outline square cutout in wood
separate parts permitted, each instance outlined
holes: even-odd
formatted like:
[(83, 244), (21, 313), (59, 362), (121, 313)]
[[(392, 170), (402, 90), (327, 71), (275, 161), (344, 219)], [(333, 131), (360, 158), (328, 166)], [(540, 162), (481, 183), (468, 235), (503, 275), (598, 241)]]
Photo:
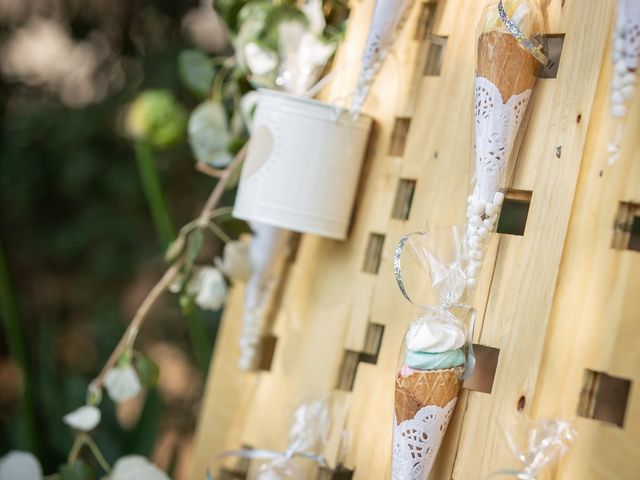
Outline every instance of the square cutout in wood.
[(218, 480), (245, 480), (249, 474), (246, 472), (242, 472), (234, 470), (222, 469), (219, 473)]
[(562, 53), (565, 34), (547, 34), (542, 37), (543, 44), (546, 44), (547, 53), (549, 58), (553, 61), (553, 65), (549, 68), (541, 67), (538, 71), (538, 78), (556, 78), (557, 75)]
[[(250, 459), (246, 458), (239, 458), (235, 461), (235, 465), (231, 468), (222, 468), (219, 472), (219, 476), (213, 478), (219, 478), (219, 480), (244, 480), (248, 477), (251, 461)], [(248, 450), (253, 450), (253, 447), (247, 445), (243, 445), (241, 449)]]
[(264, 371), (270, 371), (272, 363), (275, 352), (277, 341), (277, 337), (270, 335), (266, 335), (261, 338), (260, 355), (258, 361), (258, 369)]
[(640, 252), (640, 215), (635, 215), (631, 224), (630, 238), (628, 246), (628, 249)]
[(615, 249), (626, 250), (640, 251), (640, 204), (629, 202), (620, 202), (614, 224), (614, 232), (611, 246)]
[(336, 389), (346, 391), (352, 391), (354, 383), (358, 364), (360, 360), (360, 352), (349, 350), (345, 350), (340, 368), (336, 385)]
[(419, 41), (426, 40), (429, 34), (431, 34), (435, 20), (435, 16), (437, 4), (437, 1), (428, 1), (422, 3), (421, 7), (420, 16), (417, 23), (414, 38)]
[(394, 156), (403, 156), (411, 123), (411, 118), (407, 117), (396, 117), (391, 135), (389, 147), (389, 155)]
[(358, 366), (360, 362), (373, 364), (377, 363), (378, 358), (384, 332), (384, 325), (372, 323), (369, 322), (362, 351), (345, 350), (340, 368), (336, 385), (337, 390), (352, 391)]
[(532, 196), (532, 191), (514, 190), (511, 189), (506, 191), (504, 201), (498, 222), (497, 229), (497, 233), (521, 236), (525, 234), (527, 219)]
[(349, 470), (339, 465), (336, 469), (332, 469), (324, 467), (319, 467), (318, 473), (317, 480), (350, 480), (353, 478), (354, 472), (353, 470)]
[(379, 269), (385, 236), (383, 234), (371, 233), (365, 253), (365, 257), (363, 265), (363, 271), (370, 273), (377, 274)]
[(424, 76), (440, 76), (444, 56), (446, 48), (447, 38), (443, 36), (429, 35), (429, 44), (425, 66), (423, 73)]
[(484, 393), (491, 394), (498, 363), (500, 350), (499, 349), (483, 345), (473, 344), (476, 362), (473, 374), (469, 379), (464, 382), (463, 387), (467, 389)]
[(378, 359), (379, 352), (384, 332), (384, 325), (373, 323), (369, 323), (367, 329), (363, 350), (360, 355), (360, 361), (367, 363), (376, 364)]
[(391, 217), (395, 219), (408, 220), (410, 212), (416, 185), (416, 180), (410, 179), (399, 179)]
[(627, 379), (611, 376), (605, 373), (591, 370), (585, 370), (582, 389), (579, 402), (577, 414), (580, 416), (614, 424), (620, 427), (624, 426), (625, 417), (631, 388), (631, 381)]

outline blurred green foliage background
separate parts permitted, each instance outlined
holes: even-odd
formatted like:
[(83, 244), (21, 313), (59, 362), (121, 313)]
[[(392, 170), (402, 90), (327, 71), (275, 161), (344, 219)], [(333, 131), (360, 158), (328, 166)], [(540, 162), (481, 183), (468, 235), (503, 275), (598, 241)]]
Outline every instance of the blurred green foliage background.
[[(0, 327), (0, 455), (11, 449), (31, 450), (41, 459), (45, 472), (55, 471), (65, 460), (72, 441), (72, 431), (62, 423), (61, 416), (84, 403), (86, 388), (108, 356), (137, 307), (164, 268), (163, 249), (152, 223), (136, 167), (133, 145), (121, 134), (123, 110), (135, 95), (146, 88), (168, 88), (189, 109), (198, 102), (179, 85), (177, 55), (185, 48), (193, 48), (194, 36), (207, 37), (184, 22), (203, 8), (196, 0), (86, 0), (36, 1), (16, 0), (0, 6), (0, 54), (6, 55), (19, 30), (38, 21), (60, 24), (74, 42), (92, 41), (106, 49), (105, 59), (86, 80), (99, 84), (116, 71), (118, 77), (93, 98), (76, 102), (82, 86), (60, 95), (55, 84), (4, 73), (0, 85), (0, 298), (3, 321)], [(140, 339), (141, 346), (160, 365), (165, 377), (146, 399), (118, 413), (108, 398), (103, 401), (103, 420), (94, 437), (110, 461), (130, 452), (160, 458), (166, 467), (180, 462), (180, 445), (188, 446), (194, 427), (207, 357), (198, 359), (193, 351), (188, 322), (181, 316), (175, 298), (167, 297), (155, 311)], [(191, 154), (185, 143), (155, 156), (173, 221), (178, 227), (195, 216), (215, 181), (194, 171)], [(199, 313), (208, 346), (213, 345), (220, 313)], [(223, 35), (212, 22), (209, 49)], [(209, 245), (203, 255), (212, 258), (219, 246)], [(174, 361), (171, 368), (164, 369), (162, 361)], [(20, 329), (10, 328), (11, 320), (20, 325)]]

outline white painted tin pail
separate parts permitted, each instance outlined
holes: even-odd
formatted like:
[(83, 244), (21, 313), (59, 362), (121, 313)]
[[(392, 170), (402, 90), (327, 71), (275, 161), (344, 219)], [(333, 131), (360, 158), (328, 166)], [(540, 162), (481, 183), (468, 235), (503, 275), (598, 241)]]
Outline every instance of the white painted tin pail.
[(346, 110), (318, 101), (269, 90), (261, 90), (252, 128), (252, 134), (242, 172), (233, 213), (235, 217), (251, 221), (256, 221), (299, 232), (310, 233), (342, 240), (346, 238), (372, 119), (362, 114), (354, 121)]

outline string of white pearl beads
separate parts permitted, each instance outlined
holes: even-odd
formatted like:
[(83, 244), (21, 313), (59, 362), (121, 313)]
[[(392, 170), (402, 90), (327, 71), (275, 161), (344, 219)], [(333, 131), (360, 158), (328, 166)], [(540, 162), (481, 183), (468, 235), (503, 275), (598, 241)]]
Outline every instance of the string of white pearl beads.
[(486, 203), (482, 201), (474, 195), (470, 195), (468, 200), (467, 217), (468, 221), (467, 230), (467, 238), (468, 254), (469, 260), (466, 271), (466, 280), (468, 289), (474, 289), (477, 285), (477, 280), (489, 241), (491, 237), (491, 233), (495, 231), (501, 207), (504, 201), (504, 194), (501, 192), (496, 192), (491, 202)]
[(633, 97), (635, 89), (636, 77), (635, 73), (630, 71), (627, 59), (628, 54), (625, 40), (626, 30), (624, 22), (619, 22), (615, 30), (612, 51), (612, 58), (614, 65), (611, 83), (611, 96), (610, 100), (611, 106), (611, 115), (615, 118), (623, 117), (626, 113), (626, 103)]

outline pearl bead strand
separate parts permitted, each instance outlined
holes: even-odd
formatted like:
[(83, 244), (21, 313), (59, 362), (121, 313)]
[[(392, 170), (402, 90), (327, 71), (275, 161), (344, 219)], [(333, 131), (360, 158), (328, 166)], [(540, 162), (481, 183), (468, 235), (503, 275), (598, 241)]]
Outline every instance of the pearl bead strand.
[(466, 277), (467, 287), (472, 290), (476, 287), (483, 260), (492, 234), (495, 231), (501, 207), (504, 201), (504, 194), (501, 192), (496, 192), (491, 202), (486, 203), (477, 198), (474, 193), (468, 197), (466, 238), (469, 261), (466, 270)]
[(622, 118), (626, 113), (626, 104), (634, 95), (636, 79), (636, 74), (630, 70), (627, 58), (628, 54), (625, 40), (626, 32), (624, 19), (619, 19), (614, 35), (612, 54), (612, 58), (614, 65), (611, 86), (611, 115), (615, 118)]

